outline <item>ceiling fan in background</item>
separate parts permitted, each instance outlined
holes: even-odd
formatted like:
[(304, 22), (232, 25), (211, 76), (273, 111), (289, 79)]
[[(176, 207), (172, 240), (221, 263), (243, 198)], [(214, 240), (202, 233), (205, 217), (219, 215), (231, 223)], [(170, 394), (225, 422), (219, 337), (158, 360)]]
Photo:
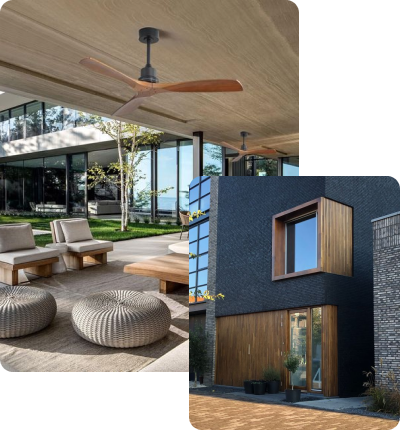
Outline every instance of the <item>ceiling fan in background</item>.
[(245, 156), (250, 155), (259, 155), (263, 156), (268, 155), (274, 155), (278, 153), (286, 154), (282, 152), (275, 149), (265, 148), (261, 146), (252, 148), (249, 151), (245, 142), (245, 138), (250, 134), (245, 131), (241, 131), (240, 134), (242, 138), (242, 144), (240, 149), (239, 149), (233, 145), (226, 142), (221, 142), (220, 145), (233, 150), (239, 153), (239, 156), (233, 159), (232, 162), (237, 162)]
[(225, 92), (242, 91), (243, 87), (239, 81), (222, 79), (193, 81), (173, 83), (159, 83), (157, 75), (156, 69), (152, 67), (150, 62), (151, 44), (159, 42), (159, 30), (151, 27), (147, 27), (139, 30), (139, 41), (147, 44), (147, 64), (141, 70), (141, 75), (137, 80), (132, 78), (104, 63), (90, 57), (81, 60), (80, 64), (92, 71), (123, 82), (131, 87), (137, 93), (131, 99), (117, 110), (113, 115), (122, 116), (130, 113), (139, 107), (147, 98), (160, 93), (169, 92)]

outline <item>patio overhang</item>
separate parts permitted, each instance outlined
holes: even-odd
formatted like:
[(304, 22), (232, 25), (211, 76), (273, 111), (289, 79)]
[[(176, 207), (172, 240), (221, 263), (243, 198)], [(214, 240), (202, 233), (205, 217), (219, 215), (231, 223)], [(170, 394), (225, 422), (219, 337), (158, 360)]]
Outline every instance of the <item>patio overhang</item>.
[(178, 1), (112, 0), (59, 0), (55, 2), (51, 0), (11, 0), (4, 5), (0, 13), (0, 90), (28, 98), (50, 101), (86, 111), (108, 116), (134, 95), (133, 90), (119, 82), (88, 71), (78, 64), (82, 58), (92, 56), (137, 79), (145, 62), (145, 46), (138, 41), (138, 29), (149, 25), (160, 29), (160, 43), (153, 45), (152, 62), (162, 83), (202, 79), (239, 79), (245, 91), (236, 93), (162, 94), (151, 98), (132, 114), (122, 119), (183, 136), (191, 137), (194, 131), (203, 130), (205, 140), (215, 143), (226, 141), (239, 145), (241, 129), (249, 131), (248, 146), (263, 145), (277, 149), (288, 155), (298, 155), (298, 80), (298, 48), (299, 18), (297, 6), (288, 0), (254, 0), (246, 2), (239, 0), (200, 1), (192, 0)]

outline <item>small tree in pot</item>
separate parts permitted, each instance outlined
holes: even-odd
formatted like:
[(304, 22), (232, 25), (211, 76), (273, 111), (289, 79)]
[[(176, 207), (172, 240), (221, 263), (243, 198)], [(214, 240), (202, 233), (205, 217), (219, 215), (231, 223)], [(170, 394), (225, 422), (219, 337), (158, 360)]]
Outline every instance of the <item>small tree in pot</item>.
[[(291, 352), (285, 354), (285, 358), (283, 364), (289, 371), (292, 375), (292, 382), (293, 380), (293, 375), (298, 369), (301, 362), (301, 356), (295, 354)], [(300, 401), (301, 389), (294, 389), (293, 384), (292, 385), (292, 389), (285, 390), (286, 396), (286, 401), (294, 403)]]
[(280, 380), (280, 371), (275, 368), (270, 366), (269, 368), (263, 370), (263, 374), (264, 378), (267, 383), (267, 390), (269, 394), (276, 394), (279, 392)]
[(207, 352), (207, 335), (201, 326), (196, 326), (194, 329), (189, 331), (189, 365), (194, 369), (195, 377), (194, 383), (194, 387), (197, 387), (197, 375), (204, 373), (208, 369), (209, 365), (208, 357)]

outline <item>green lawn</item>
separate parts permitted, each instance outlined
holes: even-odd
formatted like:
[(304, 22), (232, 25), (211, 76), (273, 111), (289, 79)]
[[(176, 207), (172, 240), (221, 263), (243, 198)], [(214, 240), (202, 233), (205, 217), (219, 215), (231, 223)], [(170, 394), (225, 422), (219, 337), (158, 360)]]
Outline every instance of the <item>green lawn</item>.
[[(95, 239), (116, 241), (153, 236), (172, 233), (179, 232), (182, 227), (175, 225), (153, 224), (135, 223), (129, 224), (129, 231), (125, 232), (117, 231), (120, 227), (120, 221), (116, 220), (111, 220), (89, 219), (90, 228)], [(43, 230), (50, 230), (49, 223), (54, 219), (50, 218), (27, 217), (17, 216), (0, 216), (0, 224), (11, 223), (28, 222), (32, 224), (32, 228)], [(52, 238), (50, 232), (49, 235), (41, 235), (35, 236), (36, 246), (44, 246), (49, 243), (52, 243)]]

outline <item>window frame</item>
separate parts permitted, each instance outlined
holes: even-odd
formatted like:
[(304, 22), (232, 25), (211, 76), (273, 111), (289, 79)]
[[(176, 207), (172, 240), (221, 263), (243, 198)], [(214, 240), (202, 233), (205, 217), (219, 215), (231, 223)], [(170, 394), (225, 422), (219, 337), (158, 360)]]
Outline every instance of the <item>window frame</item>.
[[(313, 200), (273, 216), (272, 219), (272, 279), (273, 281), (306, 275), (315, 273), (322, 272), (321, 261), (321, 222), (320, 218), (321, 210), (321, 197)], [(314, 213), (316, 214), (317, 228), (317, 267), (296, 272), (286, 273), (286, 258), (287, 254), (286, 229), (287, 224), (307, 215), (311, 215)]]

